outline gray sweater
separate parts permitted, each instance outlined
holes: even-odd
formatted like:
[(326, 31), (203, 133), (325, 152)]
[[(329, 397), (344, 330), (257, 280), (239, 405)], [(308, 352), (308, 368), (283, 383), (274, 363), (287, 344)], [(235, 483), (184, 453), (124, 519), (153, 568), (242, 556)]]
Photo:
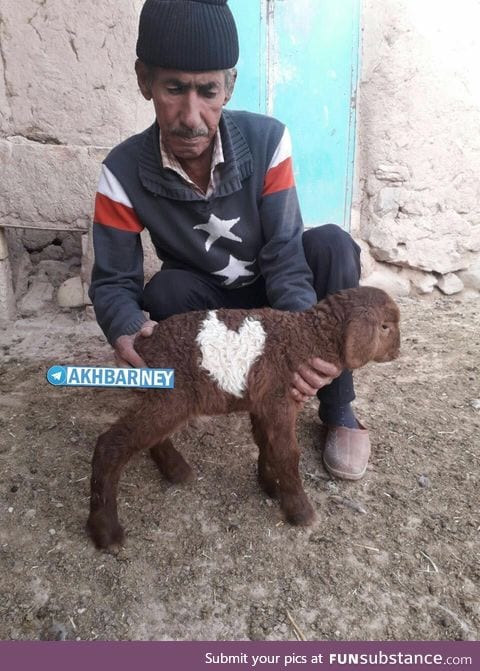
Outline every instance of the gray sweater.
[(212, 281), (227, 289), (234, 289), (254, 282), (261, 274), (265, 281), (269, 303), (273, 308), (297, 311), (311, 307), (316, 301), (311, 272), (305, 260), (302, 242), (303, 226), (294, 182), (289, 137), (284, 125), (270, 117), (244, 112), (224, 111), (219, 125), (225, 162), (218, 167), (220, 178), (212, 196), (208, 198), (196, 192), (175, 172), (163, 168), (159, 144), (159, 131), (156, 123), (142, 133), (128, 139), (113, 149), (105, 159), (96, 199), (93, 232), (95, 257), (90, 294), (98, 322), (111, 344), (121, 335), (135, 333), (146, 319), (141, 307), (144, 281), (140, 231), (147, 228), (164, 268), (184, 268), (208, 274)]

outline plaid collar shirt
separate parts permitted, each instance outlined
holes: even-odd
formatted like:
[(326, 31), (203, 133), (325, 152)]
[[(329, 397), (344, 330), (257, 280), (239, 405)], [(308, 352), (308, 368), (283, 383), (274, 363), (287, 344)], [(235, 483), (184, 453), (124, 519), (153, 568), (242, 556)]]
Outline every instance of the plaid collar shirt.
[(214, 143), (210, 173), (210, 182), (205, 193), (198, 185), (194, 183), (182, 167), (179, 161), (172, 154), (167, 151), (162, 139), (161, 133), (159, 133), (160, 143), (160, 149), (163, 166), (175, 172), (181, 177), (199, 194), (208, 198), (212, 196), (219, 181), (220, 177), (216, 169), (219, 165), (224, 163), (224, 156), (221, 135), (218, 127), (214, 139)]

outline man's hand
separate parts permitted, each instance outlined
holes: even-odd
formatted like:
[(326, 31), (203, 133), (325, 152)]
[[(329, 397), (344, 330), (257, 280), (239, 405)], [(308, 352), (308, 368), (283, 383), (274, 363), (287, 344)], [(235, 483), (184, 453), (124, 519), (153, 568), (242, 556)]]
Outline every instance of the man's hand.
[(303, 402), (314, 396), (319, 389), (331, 383), (333, 379), (339, 376), (342, 371), (332, 364), (325, 361), (318, 357), (310, 360), (305, 364), (301, 364), (297, 370), (293, 375), (291, 392), (292, 396), (296, 401)]
[(131, 335), (123, 335), (117, 338), (114, 344), (114, 353), (115, 361), (118, 367), (133, 367), (137, 368), (146, 367), (146, 364), (136, 351), (133, 345), (136, 336), (140, 334), (141, 336), (148, 337), (152, 334), (153, 330), (157, 322), (148, 319), (142, 326), (140, 330)]

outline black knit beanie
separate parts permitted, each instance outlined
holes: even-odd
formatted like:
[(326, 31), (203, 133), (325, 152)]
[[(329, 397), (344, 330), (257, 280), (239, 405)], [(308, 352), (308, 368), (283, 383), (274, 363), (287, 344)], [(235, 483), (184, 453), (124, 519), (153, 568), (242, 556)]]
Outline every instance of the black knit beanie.
[(146, 0), (140, 15), (139, 30), (136, 51), (138, 58), (146, 64), (185, 71), (203, 71), (228, 69), (235, 66), (239, 55), (238, 36), (233, 16), (227, 4), (227, 0)]

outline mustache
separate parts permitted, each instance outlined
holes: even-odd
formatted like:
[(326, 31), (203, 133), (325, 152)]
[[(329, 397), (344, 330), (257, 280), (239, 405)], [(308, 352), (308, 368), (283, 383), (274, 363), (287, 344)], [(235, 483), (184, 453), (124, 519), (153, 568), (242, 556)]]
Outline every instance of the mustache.
[(185, 139), (193, 139), (199, 137), (208, 137), (209, 133), (208, 128), (204, 126), (200, 126), (200, 127), (193, 129), (182, 127), (174, 127), (169, 130), (169, 134)]

